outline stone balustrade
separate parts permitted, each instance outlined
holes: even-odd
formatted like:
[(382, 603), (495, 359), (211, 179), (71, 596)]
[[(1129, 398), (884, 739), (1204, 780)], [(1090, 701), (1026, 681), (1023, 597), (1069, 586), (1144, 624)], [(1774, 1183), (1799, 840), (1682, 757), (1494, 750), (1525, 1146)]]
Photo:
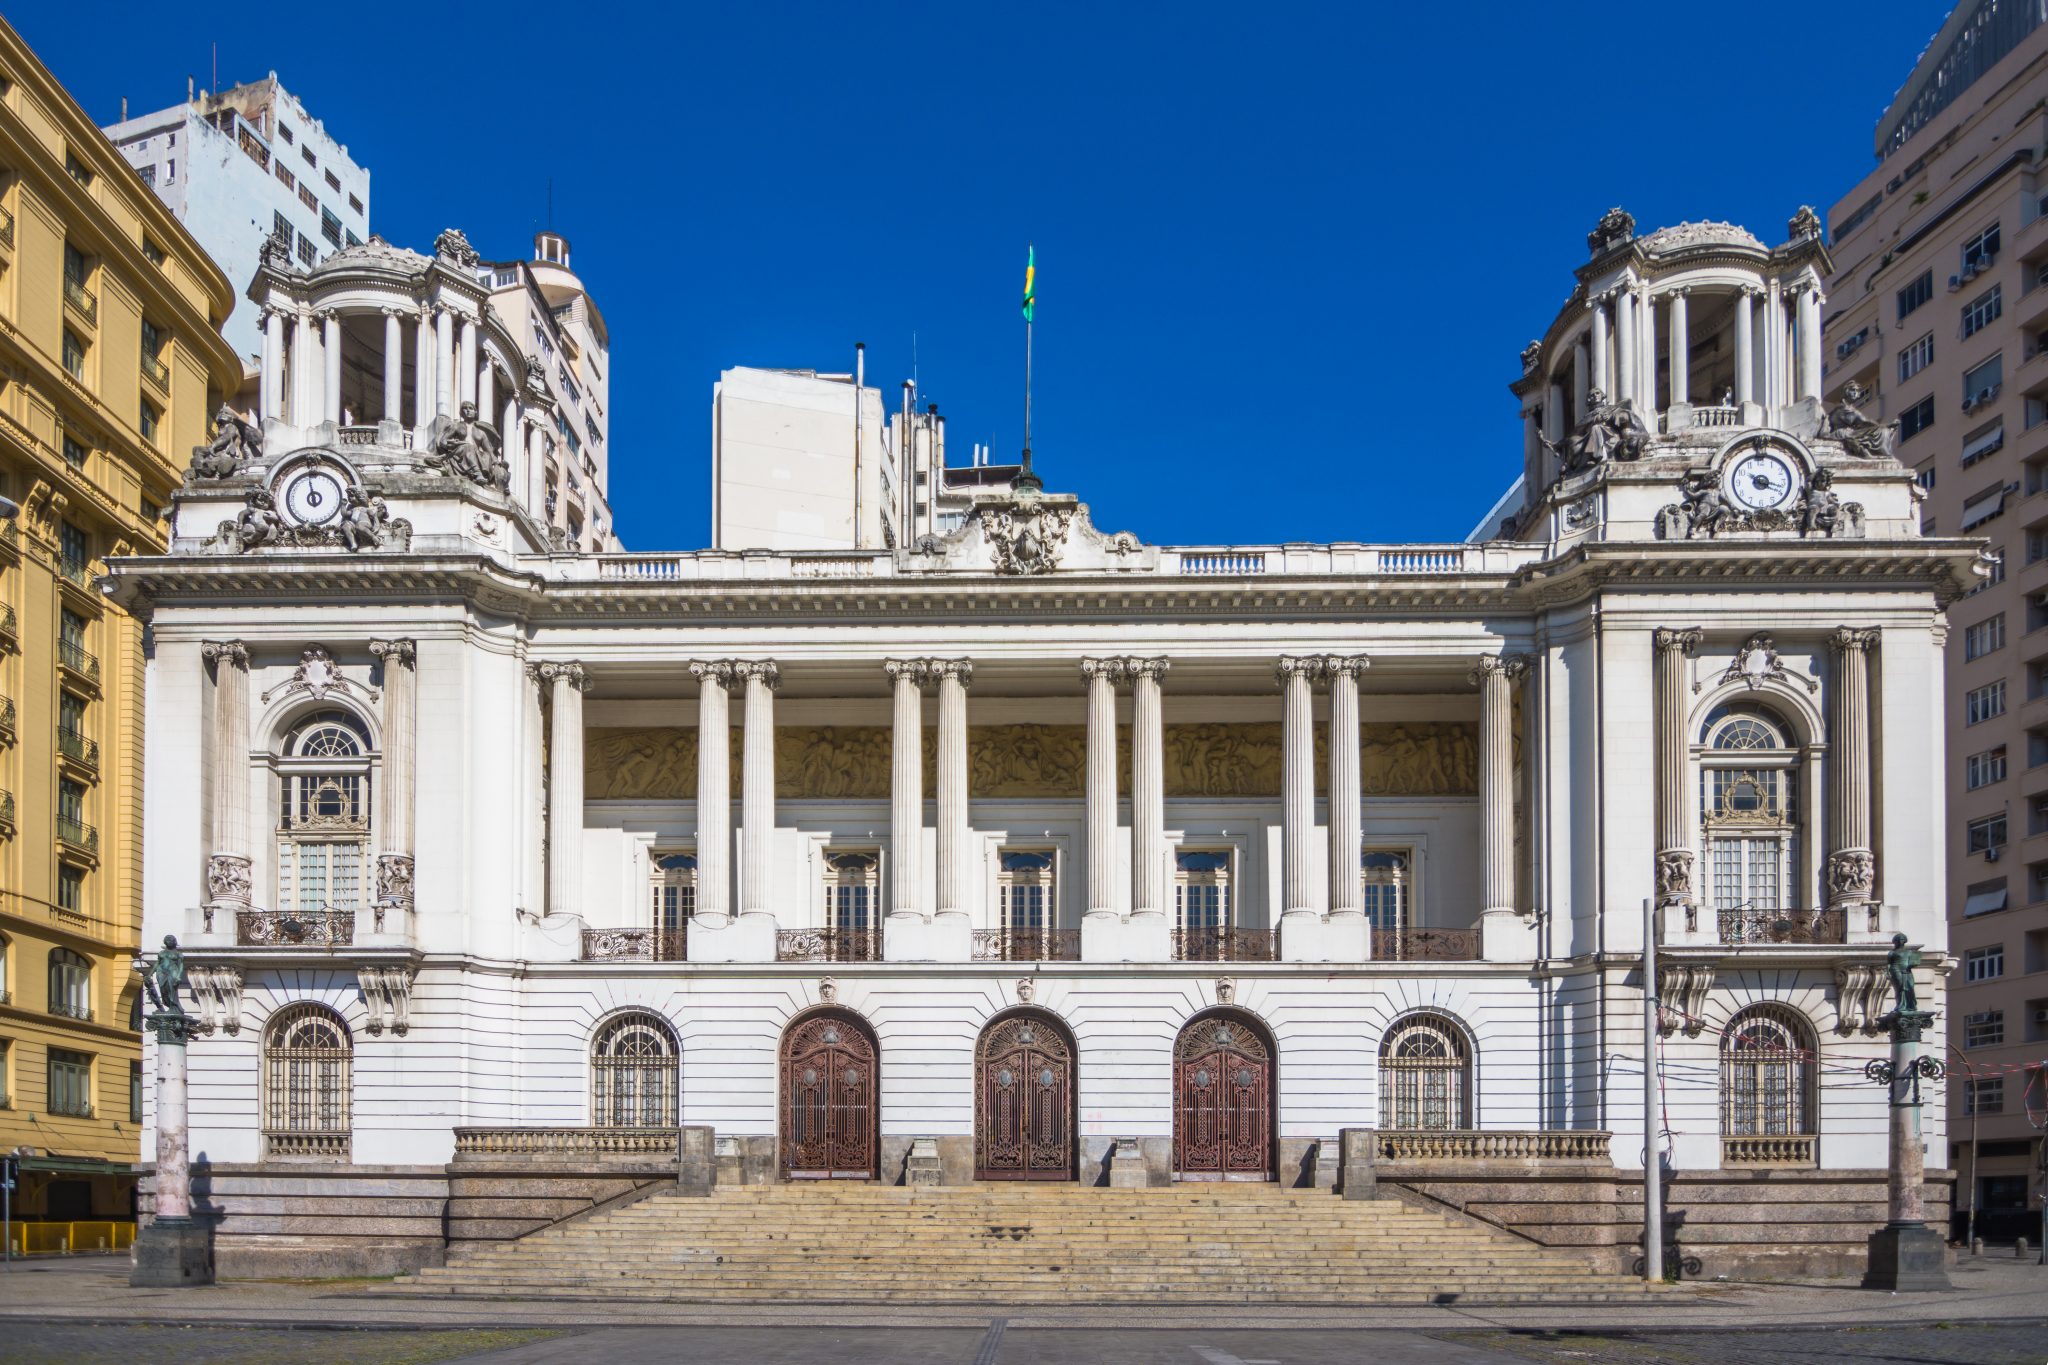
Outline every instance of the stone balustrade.
[(1722, 1166), (1769, 1166), (1812, 1167), (1818, 1164), (1817, 1137), (1813, 1135), (1779, 1135), (1775, 1136), (1723, 1136), (1722, 1141)]
[(266, 1131), (265, 1141), (269, 1156), (273, 1158), (286, 1157), (317, 1158), (346, 1163), (350, 1158), (351, 1140), (349, 1131)]
[(616, 1157), (644, 1157), (674, 1159), (678, 1149), (678, 1129), (674, 1128), (558, 1127), (487, 1128), (459, 1127), (454, 1130), (456, 1158), (501, 1157), (593, 1158)]
[(1463, 1160), (1607, 1162), (1610, 1158), (1610, 1132), (1597, 1130), (1377, 1130), (1373, 1136), (1374, 1159), (1381, 1162)]

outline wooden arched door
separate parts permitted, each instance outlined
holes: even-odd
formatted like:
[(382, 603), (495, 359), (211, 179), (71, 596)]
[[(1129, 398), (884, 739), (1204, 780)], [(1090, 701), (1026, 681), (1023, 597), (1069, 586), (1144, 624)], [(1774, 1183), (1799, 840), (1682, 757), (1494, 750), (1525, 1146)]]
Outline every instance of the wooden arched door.
[(784, 1033), (780, 1066), (780, 1160), (782, 1176), (791, 1179), (874, 1179), (878, 1169), (878, 1063), (876, 1042), (863, 1021), (843, 1010), (826, 1010), (804, 1015)]
[(1053, 1015), (1037, 1010), (1022, 1010), (1000, 1016), (981, 1033), (976, 1056), (976, 1178), (991, 1180), (1071, 1180), (1075, 1170), (1075, 1095), (1074, 1046), (1065, 1029)]
[(1176, 1042), (1174, 1064), (1174, 1173), (1181, 1180), (1269, 1180), (1274, 1178), (1274, 1054), (1263, 1029), (1248, 1016), (1231, 1010), (1202, 1015), (1186, 1025)]

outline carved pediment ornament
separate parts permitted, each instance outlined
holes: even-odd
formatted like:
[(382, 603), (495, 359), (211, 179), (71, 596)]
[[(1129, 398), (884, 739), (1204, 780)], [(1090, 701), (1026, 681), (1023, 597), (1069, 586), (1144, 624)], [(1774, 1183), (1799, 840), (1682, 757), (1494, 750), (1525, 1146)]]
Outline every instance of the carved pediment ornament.
[(1057, 568), (1075, 515), (1072, 506), (1047, 506), (1032, 502), (1019, 502), (980, 507), (978, 513), (982, 534), (991, 547), (994, 571), (1002, 575), (1031, 575), (1049, 573)]
[(1736, 683), (1752, 691), (1761, 690), (1767, 682), (1789, 684), (1795, 680), (1804, 684), (1810, 693), (1818, 692), (1819, 683), (1811, 678), (1792, 674), (1786, 669), (1775, 647), (1773, 637), (1767, 632), (1758, 632), (1750, 637), (1738, 651), (1719, 681), (1723, 685)]
[(363, 687), (344, 676), (331, 654), (321, 646), (313, 645), (302, 651), (299, 662), (285, 682), (262, 693), (260, 699), (267, 703), (274, 699), (303, 694), (315, 701), (324, 700), (330, 693), (339, 692), (374, 701), (379, 695), (376, 690)]

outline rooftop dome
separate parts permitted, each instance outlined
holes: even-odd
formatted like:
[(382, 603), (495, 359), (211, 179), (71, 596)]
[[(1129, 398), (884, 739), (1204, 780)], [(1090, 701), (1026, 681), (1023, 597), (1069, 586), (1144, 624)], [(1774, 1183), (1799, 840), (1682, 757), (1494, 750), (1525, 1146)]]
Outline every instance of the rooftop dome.
[(1768, 250), (1763, 243), (1746, 229), (1732, 223), (1703, 221), (1683, 223), (1660, 229), (1640, 239), (1639, 244), (1645, 252), (1654, 255), (1672, 254), (1681, 251), (1727, 247), (1735, 247), (1762, 252)]
[(415, 274), (425, 269), (430, 259), (416, 252), (395, 246), (374, 234), (367, 241), (348, 246), (334, 252), (307, 273), (314, 276), (364, 269), (394, 270), (408, 274)]

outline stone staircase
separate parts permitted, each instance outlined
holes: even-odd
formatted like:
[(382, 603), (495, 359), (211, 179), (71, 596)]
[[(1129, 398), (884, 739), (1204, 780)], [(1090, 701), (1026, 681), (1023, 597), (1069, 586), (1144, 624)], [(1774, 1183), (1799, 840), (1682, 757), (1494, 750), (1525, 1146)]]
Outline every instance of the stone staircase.
[(1638, 1282), (1601, 1272), (1581, 1253), (1541, 1247), (1474, 1222), (1389, 1199), (1347, 1202), (1327, 1192), (1254, 1184), (1188, 1184), (1140, 1190), (1009, 1184), (921, 1189), (824, 1182), (719, 1188), (709, 1199), (665, 1193), (525, 1237), (459, 1253), (446, 1265), (378, 1286), (377, 1293), (516, 1299), (573, 1299), (716, 1303), (1067, 1305), (1137, 1303), (1207, 1305), (1613, 1302), (1649, 1292)]

